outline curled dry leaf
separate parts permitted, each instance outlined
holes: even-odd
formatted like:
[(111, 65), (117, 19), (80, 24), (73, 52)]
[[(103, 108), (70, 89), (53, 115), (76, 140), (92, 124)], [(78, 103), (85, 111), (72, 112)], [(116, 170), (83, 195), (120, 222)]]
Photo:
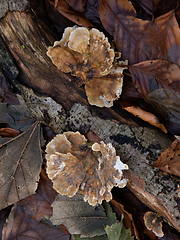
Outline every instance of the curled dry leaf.
[(66, 132), (63, 134), (59, 134), (48, 144), (46, 149), (47, 155), (46, 154), (47, 162), (47, 172), (49, 177), (53, 182), (53, 186), (60, 194), (69, 196), (70, 197), (74, 196), (78, 192), (84, 194), (84, 201), (88, 201), (88, 203), (94, 206), (98, 203), (102, 203), (102, 200), (110, 201), (112, 199), (111, 190), (114, 186), (125, 187), (127, 180), (123, 178), (122, 170), (128, 169), (128, 165), (121, 163), (119, 156), (116, 156), (116, 152), (111, 143), (107, 144), (103, 142), (93, 144), (92, 147), (88, 145), (86, 138), (78, 132)]
[(0, 139), (0, 200), (0, 209), (10, 205), (32, 194), (34, 194), (37, 187), (37, 182), (39, 178), (39, 174), (41, 170), (42, 158), (41, 154), (40, 131), (40, 123), (35, 123), (25, 132), (11, 139), (4, 138)]
[(0, 128), (0, 136), (7, 137), (13, 137), (19, 134), (21, 132), (19, 130), (11, 128)]
[(178, 139), (176, 139), (169, 148), (164, 151), (158, 159), (158, 160), (151, 166), (156, 167), (168, 173), (176, 175), (180, 177), (180, 143)]
[(145, 111), (141, 108), (138, 106), (131, 106), (123, 108), (127, 111), (149, 123), (154, 126), (160, 128), (163, 132), (167, 133), (167, 131), (165, 127), (162, 123), (160, 123), (157, 117), (153, 114), (149, 112)]
[(164, 235), (163, 231), (162, 230), (162, 222), (161, 218), (159, 218), (156, 216), (158, 215), (153, 212), (149, 211), (147, 212), (146, 212), (144, 216), (144, 220), (145, 226), (146, 226), (148, 230), (152, 230), (156, 236), (161, 237), (165, 236)]
[(123, 61), (118, 62), (121, 54), (119, 53), (115, 53), (107, 39), (103, 33), (94, 28), (90, 30), (84, 27), (79, 27), (75, 26), (66, 28), (64, 32), (63, 37), (60, 41), (56, 41), (53, 47), (48, 47), (47, 55), (51, 58), (52, 62), (56, 65), (58, 69), (66, 73), (69, 73), (74, 76), (80, 81), (80, 85), (85, 84), (85, 89), (88, 100), (90, 104), (95, 105), (101, 107), (105, 106), (110, 108), (113, 104), (113, 101), (119, 97), (122, 91), (123, 77), (122, 73), (125, 68), (120, 65), (126, 65), (127, 61), (121, 62)]

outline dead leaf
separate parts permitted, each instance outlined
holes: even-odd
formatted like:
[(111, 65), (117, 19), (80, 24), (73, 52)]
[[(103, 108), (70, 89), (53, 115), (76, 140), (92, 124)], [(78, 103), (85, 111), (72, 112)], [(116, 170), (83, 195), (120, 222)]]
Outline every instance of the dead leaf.
[(147, 95), (146, 99), (153, 107), (154, 108), (154, 112), (158, 113), (162, 120), (166, 128), (171, 134), (180, 135), (180, 93), (172, 89), (161, 88), (154, 91)]
[(2, 239), (2, 230), (7, 218), (8, 217), (10, 212), (11, 212), (12, 205), (10, 206), (8, 206), (8, 207), (1, 210), (0, 211), (0, 239)]
[(169, 89), (175, 88), (173, 89), (180, 92), (179, 83), (180, 70), (179, 66), (170, 62), (165, 60), (158, 59), (156, 60), (148, 60), (128, 67), (132, 76), (132, 79), (134, 83), (140, 94), (144, 97), (145, 97), (151, 92), (159, 88), (171, 88)]
[(70, 7), (76, 11), (84, 13), (82, 12), (85, 12), (86, 7), (87, 3), (87, 0), (80, 0), (76, 1), (72, 0), (66, 0), (66, 1)]
[(40, 135), (40, 125), (37, 121), (27, 130), (21, 134), (16, 137), (9, 140), (4, 138), (0, 139), (0, 198), (1, 200), (0, 205), (0, 209), (10, 205), (34, 193), (36, 189), (42, 162), (41, 150)]
[(134, 234), (134, 230), (132, 226), (133, 221), (132, 214), (131, 214), (125, 210), (123, 205), (113, 199), (110, 203), (112, 208), (116, 214), (118, 218), (118, 219), (120, 222), (123, 217), (123, 222), (126, 229), (131, 229), (131, 232), (133, 236)]
[(14, 128), (19, 130), (24, 131), (29, 127), (35, 122), (35, 119), (31, 118), (27, 111), (28, 110), (23, 107), (25, 106), (17, 105), (11, 105), (9, 106), (5, 103), (0, 103), (0, 123), (7, 123), (9, 127)]
[[(132, 1), (124, 0), (112, 0), (110, 1), (106, 0), (102, 0), (101, 2), (99, 14), (101, 18), (102, 14), (103, 16), (111, 18), (109, 19), (110, 23), (108, 24), (113, 24), (112, 21), (111, 16), (112, 14), (108, 16), (106, 16), (106, 8), (109, 7), (113, 13), (117, 16), (120, 14), (121, 14), (125, 16), (129, 15), (131, 16), (135, 16), (136, 14), (136, 12), (131, 2)], [(112, 27), (115, 28), (115, 26)], [(104, 23), (103, 24), (104, 26)]]
[(21, 132), (19, 130), (11, 128), (0, 128), (0, 136), (7, 137), (13, 137), (19, 134)]
[(42, 169), (41, 171), (40, 178), (36, 192), (36, 193), (26, 198), (25, 198), (18, 202), (18, 205), (22, 206), (24, 210), (26, 213), (27, 214), (39, 221), (44, 218), (48, 218), (52, 216), (53, 212), (51, 205), (57, 195), (57, 192), (53, 189), (52, 184), (52, 183), (45, 173), (45, 170)]
[(81, 234), (81, 237), (91, 237), (103, 235), (105, 232), (103, 225), (112, 225), (112, 224), (117, 222), (117, 220), (106, 217), (103, 207), (100, 205), (96, 207), (91, 206), (86, 202), (83, 201), (83, 195), (79, 194), (77, 194), (74, 196), (70, 198), (69, 197), (58, 194), (58, 195), (52, 205), (53, 209), (53, 215), (50, 219), (54, 225), (58, 225), (61, 224), (65, 225), (68, 230), (71, 234)]
[(168, 223), (164, 223), (163, 225), (163, 229), (164, 235), (162, 238), (158, 238), (158, 239), (163, 240), (179, 240), (180, 238), (180, 233), (178, 232), (170, 226), (169, 225)]
[(156, 8), (153, 3), (153, 1), (145, 0), (137, 0), (137, 2), (148, 14), (152, 15), (156, 9)]
[(180, 66), (180, 30), (178, 24), (176, 20), (174, 11), (171, 11), (155, 19), (153, 22), (145, 20), (139, 19), (133, 16), (126, 16), (116, 11), (110, 1), (103, 1), (100, 7), (100, 18), (104, 27), (114, 38), (117, 50), (122, 53), (122, 59), (128, 59), (130, 65), (140, 62), (148, 60), (159, 59), (164, 59), (172, 62)]
[(56, 0), (57, 1), (49, 0), (49, 2), (53, 5), (55, 9), (59, 11), (62, 15), (80, 26), (90, 27), (94, 27), (94, 25), (89, 21), (80, 13), (74, 10), (68, 5), (66, 1)]
[(168, 173), (176, 175), (180, 177), (180, 143), (178, 139), (177, 139), (172, 143), (171, 147), (170, 147), (163, 152), (158, 159), (158, 160), (151, 166), (156, 167)]
[(22, 209), (22, 207), (17, 204), (12, 208), (12, 209), (7, 221), (7, 223), (4, 227), (3, 229), (2, 240), (9, 240), (13, 239), (24, 240), (38, 240), (50, 240), (54, 239), (61, 240), (70, 240), (70, 235), (62, 231), (60, 228), (58, 229), (52, 226), (50, 226), (36, 220), (25, 213)]
[(6, 79), (4, 75), (0, 72), (0, 91), (1, 89), (3, 94), (0, 94), (2, 98), (3, 96), (3, 101), (1, 102), (5, 103), (8, 103), (10, 105), (18, 105), (19, 103), (17, 96), (11, 92), (6, 82)]
[(162, 123), (160, 123), (157, 117), (153, 114), (149, 112), (145, 111), (141, 108), (138, 106), (130, 106), (123, 108), (127, 111), (149, 123), (154, 126), (161, 129), (163, 132), (167, 133), (167, 131), (165, 127)]

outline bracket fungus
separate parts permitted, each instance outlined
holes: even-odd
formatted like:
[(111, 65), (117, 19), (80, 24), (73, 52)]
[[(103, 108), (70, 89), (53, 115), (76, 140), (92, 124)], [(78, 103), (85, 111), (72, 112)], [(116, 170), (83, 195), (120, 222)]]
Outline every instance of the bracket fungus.
[(153, 212), (149, 211), (147, 212), (146, 212), (144, 216), (144, 220), (145, 226), (146, 226), (148, 230), (150, 230), (158, 237), (163, 237), (164, 235), (163, 231), (162, 230), (162, 221), (161, 217), (158, 217), (158, 214), (157, 214)]
[(101, 107), (111, 107), (115, 99), (119, 98), (122, 90), (123, 78), (122, 72), (126, 68), (121, 65), (127, 65), (127, 61), (119, 61), (121, 54), (119, 53), (115, 53), (113, 49), (110, 48), (110, 44), (104, 34), (98, 30), (94, 28), (90, 30), (84, 27), (79, 27), (75, 26), (73, 27), (67, 27), (64, 32), (62, 39), (60, 41), (56, 41), (53, 46), (48, 48), (47, 54), (51, 59), (54, 65), (60, 70), (66, 73), (70, 73), (73, 77), (74, 75), (78, 80), (80, 85), (85, 84), (85, 89), (88, 101), (91, 105), (95, 105)]
[(109, 201), (112, 199), (111, 190), (115, 185), (121, 188), (125, 187), (127, 180), (123, 178), (123, 174), (122, 170), (127, 170), (128, 166), (120, 161), (120, 159), (111, 143), (106, 144), (102, 141), (100, 143), (94, 143), (91, 147), (86, 138), (78, 132), (65, 132), (65, 133), (56, 135), (56, 137), (48, 144), (46, 149), (47, 169), (47, 173), (53, 184), (53, 188), (62, 195), (67, 195), (71, 197), (78, 193), (84, 194), (84, 201), (88, 201), (89, 204), (94, 206), (98, 203), (101, 204), (103, 200)]

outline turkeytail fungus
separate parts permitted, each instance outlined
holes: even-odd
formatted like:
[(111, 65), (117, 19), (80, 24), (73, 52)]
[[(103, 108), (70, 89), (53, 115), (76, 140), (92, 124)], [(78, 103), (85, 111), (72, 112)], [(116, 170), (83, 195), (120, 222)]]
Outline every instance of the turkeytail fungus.
[(125, 187), (127, 180), (123, 178), (123, 174), (122, 170), (127, 170), (128, 166), (120, 161), (120, 159), (111, 143), (106, 144), (102, 141), (100, 143), (94, 143), (92, 146), (88, 143), (86, 138), (78, 132), (65, 132), (65, 133), (56, 135), (56, 137), (48, 144), (46, 149), (47, 169), (47, 173), (53, 184), (53, 188), (62, 195), (67, 195), (71, 197), (78, 193), (84, 194), (84, 201), (88, 201), (89, 204), (94, 206), (98, 203), (101, 204), (103, 200), (109, 201), (112, 199), (111, 190), (115, 185), (121, 188)]
[(144, 223), (148, 230), (151, 230), (156, 236), (161, 238), (162, 236), (163, 238), (164, 234), (162, 230), (162, 219), (159, 217), (158, 217), (156, 213), (149, 211), (145, 213), (144, 218)]
[(80, 85), (85, 84), (85, 89), (88, 101), (91, 105), (95, 105), (101, 107), (111, 107), (115, 99), (119, 98), (122, 90), (123, 78), (122, 72), (126, 68), (121, 65), (127, 65), (127, 61), (119, 61), (121, 54), (119, 53), (115, 53), (113, 49), (110, 48), (110, 44), (104, 34), (98, 30), (94, 28), (90, 30), (84, 27), (79, 27), (75, 26), (73, 27), (69, 27), (65, 29), (63, 36), (61, 40), (55, 42), (53, 47), (48, 48), (47, 54), (51, 59), (54, 65), (60, 70), (66, 73), (70, 73), (71, 75), (76, 77)]

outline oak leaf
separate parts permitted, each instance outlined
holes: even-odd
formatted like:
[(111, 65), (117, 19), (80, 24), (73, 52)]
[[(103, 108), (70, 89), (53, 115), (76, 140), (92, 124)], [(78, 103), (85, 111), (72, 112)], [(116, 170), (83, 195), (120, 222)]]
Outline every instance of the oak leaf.
[(169, 148), (164, 151), (160, 156), (156, 162), (151, 166), (156, 167), (168, 173), (176, 175), (180, 177), (180, 143), (178, 139), (176, 139)]
[(58, 195), (52, 205), (53, 209), (53, 215), (50, 219), (54, 225), (58, 225), (63, 224), (68, 230), (71, 234), (81, 234), (81, 237), (91, 237), (103, 235), (105, 233), (103, 225), (112, 225), (112, 224), (117, 222), (117, 220), (106, 217), (103, 207), (100, 205), (97, 207), (90, 206), (87, 202), (84, 202), (83, 197), (83, 195), (79, 194), (77, 194), (74, 196), (70, 198), (67, 196), (63, 196), (59, 194)]
[(39, 178), (39, 174), (41, 169), (42, 159), (41, 153), (40, 132), (40, 124), (36, 121), (31, 127), (21, 134), (14, 138), (8, 139), (4, 138), (0, 139), (0, 200), (0, 209), (1, 209), (14, 203), (32, 194), (34, 194), (37, 187), (37, 182)]

